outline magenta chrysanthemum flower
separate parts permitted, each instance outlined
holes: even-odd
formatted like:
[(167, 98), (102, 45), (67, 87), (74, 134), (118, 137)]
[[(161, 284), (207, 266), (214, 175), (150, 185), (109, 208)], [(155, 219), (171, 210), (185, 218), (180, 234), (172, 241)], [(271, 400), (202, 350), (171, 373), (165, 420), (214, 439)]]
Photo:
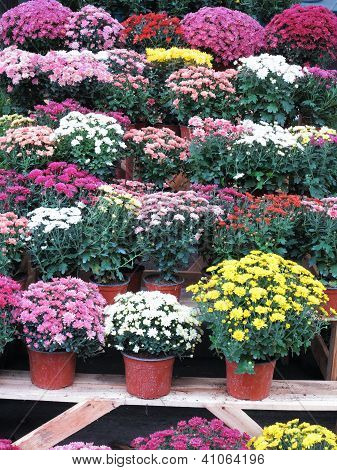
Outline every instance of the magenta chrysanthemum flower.
[(264, 31), (262, 26), (258, 22), (248, 15), (239, 11), (232, 10), (222, 7), (204, 7), (196, 12), (187, 14), (183, 19), (181, 24), (183, 32), (183, 37), (190, 46), (206, 50), (210, 52), (215, 56), (215, 60), (227, 66), (236, 60), (241, 57), (246, 57), (258, 53), (263, 45)]

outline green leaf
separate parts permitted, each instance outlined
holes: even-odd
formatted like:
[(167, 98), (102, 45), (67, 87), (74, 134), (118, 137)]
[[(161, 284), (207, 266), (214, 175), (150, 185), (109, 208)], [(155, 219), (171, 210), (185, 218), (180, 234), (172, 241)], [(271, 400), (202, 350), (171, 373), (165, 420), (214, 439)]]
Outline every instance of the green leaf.
[(236, 371), (235, 369), (235, 374), (241, 375), (246, 373), (250, 375), (254, 375), (255, 374), (254, 365), (255, 365), (254, 361), (246, 359), (244, 359), (239, 362)]

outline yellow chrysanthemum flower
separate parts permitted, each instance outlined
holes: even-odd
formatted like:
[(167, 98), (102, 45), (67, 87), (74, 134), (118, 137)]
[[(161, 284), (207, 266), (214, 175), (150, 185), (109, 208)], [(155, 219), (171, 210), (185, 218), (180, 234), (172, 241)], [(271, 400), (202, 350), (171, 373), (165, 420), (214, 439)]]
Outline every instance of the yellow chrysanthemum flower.
[(203, 66), (207, 67), (212, 68), (212, 63), (213, 59), (212, 55), (195, 49), (180, 48), (174, 47), (169, 49), (159, 48), (150, 48), (146, 49), (146, 57), (149, 62), (163, 64), (176, 60), (183, 61), (187, 65)]

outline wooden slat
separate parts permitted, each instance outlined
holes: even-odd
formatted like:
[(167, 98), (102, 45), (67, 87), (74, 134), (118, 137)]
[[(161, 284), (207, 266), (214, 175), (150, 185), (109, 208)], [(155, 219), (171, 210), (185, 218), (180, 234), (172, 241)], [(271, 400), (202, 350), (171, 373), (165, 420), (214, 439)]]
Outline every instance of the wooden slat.
[(329, 353), (328, 347), (326, 345), (322, 337), (323, 336), (317, 335), (314, 339), (311, 346), (312, 352), (315, 360), (324, 378), (327, 378), (327, 369)]
[(273, 381), (270, 397), (260, 402), (237, 400), (227, 395), (225, 388), (225, 380), (208, 378), (182, 378), (173, 381), (172, 391), (169, 395), (158, 400), (143, 400), (128, 394), (125, 389), (125, 378), (121, 376), (90, 374), (77, 374), (74, 386), (59, 390), (42, 390), (31, 384), (28, 372), (22, 372), (0, 371), (0, 399), (21, 400), (30, 400), (77, 403), (93, 399), (117, 402), (121, 405), (141, 405), (204, 408), (205, 404), (216, 406), (228, 406), (233, 405), (246, 410), (254, 409), (267, 410), (337, 411), (337, 382), (321, 381)]
[(242, 432), (246, 432), (248, 434), (252, 437), (262, 435), (262, 428), (251, 418), (244, 412), (241, 409), (234, 406), (228, 407), (224, 407), (210, 405), (206, 405), (206, 408), (219, 419), (223, 421), (226, 425), (233, 429), (237, 429)]
[(331, 335), (329, 349), (329, 354), (327, 368), (326, 379), (336, 381), (337, 379), (337, 322), (335, 321), (331, 323)]
[(33, 431), (20, 439), (14, 444), (18, 446), (23, 450), (47, 450), (85, 427), (113, 410), (120, 405), (107, 401), (101, 401), (90, 400), (79, 403), (66, 411)]

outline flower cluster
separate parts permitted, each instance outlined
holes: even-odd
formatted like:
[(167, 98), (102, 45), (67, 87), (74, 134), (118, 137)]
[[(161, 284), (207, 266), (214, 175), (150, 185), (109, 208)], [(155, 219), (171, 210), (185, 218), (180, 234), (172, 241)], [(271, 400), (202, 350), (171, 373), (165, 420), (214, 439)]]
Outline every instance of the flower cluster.
[(254, 361), (265, 361), (286, 356), (291, 349), (297, 355), (303, 347), (309, 347), (313, 338), (322, 327), (322, 320), (317, 316), (318, 309), (325, 317), (327, 314), (323, 307), (327, 300), (324, 287), (311, 273), (301, 266), (278, 255), (270, 253), (265, 254), (259, 251), (254, 251), (239, 260), (226, 260), (208, 269), (211, 274), (209, 279), (202, 279), (198, 284), (188, 287), (189, 291), (193, 292), (195, 301), (201, 304), (205, 318), (213, 329), (212, 344), (219, 354), (224, 354), (228, 361), (238, 363), (238, 373), (254, 373)]
[(205, 49), (214, 54), (215, 60), (227, 66), (241, 57), (246, 57), (256, 54), (262, 48), (264, 35), (262, 26), (255, 20), (244, 13), (232, 10), (222, 7), (211, 8), (205, 7), (194, 13), (187, 14), (182, 21), (182, 28), (184, 38), (189, 45), (196, 48)]
[(186, 124), (191, 116), (198, 116), (206, 118), (211, 114), (213, 118), (226, 118), (230, 117), (232, 113), (231, 108), (235, 95), (235, 89), (231, 81), (236, 77), (237, 71), (231, 69), (221, 72), (205, 67), (189, 67), (180, 69), (172, 73), (167, 80), (168, 96), (173, 110), (177, 115), (179, 122)]
[(46, 204), (50, 207), (58, 204), (59, 200), (64, 204), (71, 204), (78, 201), (86, 204), (93, 200), (98, 188), (103, 184), (99, 179), (80, 169), (77, 165), (64, 162), (52, 162), (43, 170), (36, 169), (31, 171), (26, 177), (26, 181), (29, 186), (29, 190), (35, 206)]
[(34, 210), (27, 215), (29, 221), (28, 226), (30, 230), (29, 250), (33, 267), (39, 270), (40, 277), (44, 280), (49, 280), (54, 277), (71, 276), (77, 277), (80, 269), (79, 256), (80, 250), (84, 250), (80, 243), (83, 243), (82, 235), (83, 223), (82, 206), (80, 202), (78, 206), (62, 207), (40, 207)]
[(18, 307), (12, 314), (18, 326), (20, 335), (25, 341), (28, 347), (34, 350), (43, 352), (68, 351), (74, 352), (84, 356), (89, 356), (97, 351), (100, 346), (104, 344), (104, 313), (105, 301), (95, 285), (86, 283), (79, 279), (69, 278), (56, 278), (49, 282), (41, 282), (30, 285), (27, 291), (23, 292)]
[(160, 129), (152, 127), (147, 127), (140, 129), (131, 129), (125, 133), (124, 139), (132, 150), (132, 154), (136, 159), (136, 170), (144, 182), (152, 182), (158, 186), (162, 187), (167, 180), (179, 173), (183, 161), (187, 158), (188, 152), (188, 141), (177, 136), (174, 132), (167, 128)]
[(197, 116), (195, 116), (190, 118), (188, 125), (191, 129), (192, 135), (192, 140), (203, 141), (209, 136), (220, 137), (225, 137), (229, 142), (238, 138), (242, 133), (247, 132), (247, 128), (242, 125), (235, 125), (229, 121), (224, 119), (214, 119), (210, 117), (203, 119)]
[(337, 144), (337, 131), (334, 129), (326, 127), (318, 128), (311, 126), (295, 126), (289, 129), (296, 137), (302, 145), (306, 145), (310, 144), (316, 146), (322, 146), (328, 143), (332, 143)]
[(31, 232), (40, 231), (47, 234), (56, 229), (68, 230), (72, 225), (76, 225), (82, 221), (82, 216), (80, 208), (76, 207), (64, 208), (53, 208), (39, 207), (28, 214), (29, 222), (28, 227)]
[(271, 84), (275, 84), (275, 80), (278, 76), (287, 83), (292, 84), (296, 82), (300, 78), (305, 75), (301, 66), (289, 64), (283, 56), (279, 55), (271, 55), (266, 53), (258, 56), (251, 56), (247, 58), (240, 58), (238, 69), (240, 73), (244, 68), (255, 73), (257, 77), (263, 80), (267, 79)]
[(138, 218), (138, 225), (136, 232), (143, 251), (144, 257), (155, 261), (162, 278), (166, 281), (172, 281), (176, 279), (175, 272), (179, 266), (187, 266), (191, 255), (195, 254), (203, 238), (207, 237), (208, 231), (213, 225), (216, 218), (222, 214), (222, 209), (205, 198), (192, 191), (182, 191), (177, 193), (164, 192), (145, 195), (141, 198), (142, 206)]
[(293, 195), (280, 194), (257, 197), (248, 194), (227, 209), (227, 214), (220, 220), (212, 242), (212, 248), (207, 253), (211, 263), (215, 264), (225, 259), (238, 259), (254, 250), (259, 250), (266, 253), (271, 252), (290, 258), (298, 244), (297, 235), (298, 225), (302, 222), (301, 213), (303, 212), (302, 197)]
[(155, 185), (152, 183), (145, 183), (135, 180), (129, 180), (121, 179), (119, 180), (114, 180), (114, 183), (109, 185), (109, 187), (113, 188), (115, 192), (127, 193), (131, 195), (136, 197), (140, 197), (145, 194), (152, 193), (155, 191)]
[(240, 99), (238, 106), (240, 113), (243, 117), (248, 117), (256, 121), (276, 122), (283, 125), (287, 122), (296, 119), (296, 115), (298, 111), (297, 104), (297, 90), (302, 84), (301, 80), (304, 75), (302, 67), (289, 64), (283, 56), (273, 56), (266, 53), (256, 57), (251, 56), (247, 58), (239, 59), (238, 74), (236, 84), (236, 89)]
[(13, 445), (12, 441), (7, 439), (0, 439), (0, 450), (20, 450), (18, 446)]
[(146, 51), (146, 56), (148, 61), (157, 65), (175, 62), (181, 63), (184, 66), (202, 66), (212, 68), (212, 62), (213, 58), (212, 55), (195, 49), (189, 49), (183, 48), (173, 47), (169, 49), (159, 48), (152, 49), (147, 47)]
[[(14, 337), (14, 327), (12, 323), (12, 313), (13, 309), (17, 308), (20, 298), (20, 285), (16, 282), (9, 278), (2, 275), (0, 275), (0, 354), (2, 354), (6, 344), (10, 342)], [(2, 440), (0, 440), (0, 448), (1, 450)]]
[(316, 66), (317, 67), (305, 67), (304, 70), (305, 73), (324, 80), (330, 81), (330, 80), (335, 83), (337, 82), (337, 70), (326, 70)]
[(22, 116), (24, 115), (15, 114), (12, 114), (8, 115), (4, 115), (0, 117), (0, 136), (3, 136), (8, 129), (11, 128), (26, 127), (34, 124), (34, 120), (28, 117)]
[(20, 263), (23, 250), (25, 246), (25, 239), (27, 235), (27, 230), (28, 220), (23, 217), (18, 217), (14, 212), (8, 212), (4, 213), (0, 213), (0, 272), (4, 274), (15, 274), (17, 266)]
[[(99, 191), (100, 201), (97, 200), (98, 204), (102, 201), (111, 205), (115, 204), (118, 206), (122, 206), (129, 211), (136, 213), (138, 213), (141, 206), (141, 203), (137, 196), (138, 195), (133, 195), (127, 192), (126, 187), (128, 185), (125, 185), (124, 189), (116, 189), (116, 185), (112, 184), (113, 185), (103, 185), (99, 187)], [(142, 185), (142, 183), (136, 183)]]
[(5, 46), (18, 45), (23, 49), (34, 50), (38, 49), (42, 51), (56, 46), (60, 46), (64, 42), (66, 31), (66, 25), (72, 14), (71, 10), (55, 0), (31, 0), (7, 11), (1, 16), (0, 25), (0, 37)]
[(15, 46), (11, 46), (6, 48), (0, 52), (0, 72), (2, 80), (7, 84), (7, 91), (12, 92), (14, 86), (23, 83), (29, 83), (33, 85), (39, 85), (39, 65), (41, 58), (39, 54), (27, 52), (19, 49)]
[(11, 128), (7, 130), (4, 136), (0, 138), (0, 156), (3, 168), (11, 169), (25, 173), (31, 169), (42, 166), (53, 156), (55, 149), (52, 129), (46, 126), (29, 126), (27, 127)]
[(265, 122), (255, 123), (249, 120), (246, 120), (241, 123), (248, 131), (237, 140), (234, 144), (236, 145), (245, 144), (249, 146), (258, 145), (265, 147), (270, 143), (274, 145), (280, 156), (284, 156), (283, 150), (289, 148), (293, 148), (295, 147), (302, 148), (295, 135), (292, 134), (289, 129), (286, 129), (276, 124), (272, 125)]
[(116, 161), (121, 160), (121, 153), (126, 146), (123, 140), (124, 131), (115, 118), (95, 113), (90, 113), (85, 115), (74, 111), (61, 118), (59, 127), (55, 131), (54, 136), (56, 140), (59, 153), (61, 157), (66, 156), (71, 161), (75, 162), (83, 169), (91, 172), (100, 177), (109, 176)]
[(196, 344), (201, 341), (200, 326), (196, 311), (189, 307), (181, 305), (173, 295), (151, 292), (128, 293), (117, 297), (114, 304), (106, 308), (106, 335), (111, 337), (116, 348), (127, 353), (143, 353), (155, 356), (183, 356), (186, 352), (193, 353)]
[(71, 442), (71, 443), (60, 446), (56, 446), (50, 449), (51, 450), (68, 450), (75, 451), (82, 450), (86, 451), (90, 450), (94, 451), (101, 450), (112, 450), (110, 447), (102, 445), (100, 446), (96, 445), (93, 443), (75, 442)]
[(132, 50), (120, 48), (121, 49), (115, 48), (117, 49), (111, 49), (107, 51), (101, 51), (96, 54), (96, 58), (106, 64), (108, 68), (111, 73), (128, 73), (132, 75), (143, 75), (146, 68), (149, 65), (146, 60), (145, 55)]
[(17, 212), (24, 213), (24, 208), (30, 197), (31, 193), (30, 189), (27, 186), (27, 177), (14, 171), (0, 169), (0, 212), (8, 211), (15, 206)]
[(153, 13), (134, 15), (130, 17), (122, 23), (123, 29), (120, 34), (120, 41), (131, 48), (137, 48), (144, 50), (148, 47), (164, 47), (169, 44), (173, 45), (177, 45), (181, 42), (182, 30), (180, 24), (180, 19), (176, 17), (170, 17), (164, 11), (163, 13)]
[(253, 450), (337, 450), (337, 435), (323, 426), (317, 425), (312, 425), (306, 422), (300, 423), (299, 418), (285, 423), (278, 423), (264, 428), (261, 436), (252, 438), (248, 443), (248, 447)]
[(304, 64), (308, 61), (312, 65), (316, 65), (327, 60), (332, 60), (336, 58), (337, 39), (337, 19), (333, 12), (322, 6), (302, 6), (297, 4), (275, 16), (265, 28), (265, 43), (268, 50), (274, 52), (280, 53), (295, 63)]
[(134, 439), (131, 444), (134, 449), (141, 450), (247, 450), (247, 443), (250, 438), (246, 433), (242, 434), (237, 430), (226, 427), (224, 423), (218, 419), (208, 420), (203, 418), (195, 417), (187, 421), (180, 421), (175, 428), (165, 430), (156, 432), (145, 438), (141, 437)]
[[(81, 105), (77, 100), (69, 98), (61, 102), (49, 101), (45, 104), (43, 104), (34, 106), (34, 113), (30, 114), (30, 118), (36, 120), (41, 125), (47, 125), (50, 127), (57, 127), (61, 118), (66, 116), (70, 112), (74, 111), (79, 112), (82, 114), (86, 114), (93, 113), (94, 111)], [(119, 123), (125, 127), (128, 127), (131, 123), (129, 118), (121, 112), (117, 112), (111, 111), (106, 113), (101, 111), (95, 111), (96, 114), (101, 114), (115, 118)], [(14, 120), (12, 128), (14, 124), (18, 125), (22, 120)]]
[(77, 12), (73, 13), (66, 25), (66, 43), (70, 48), (75, 50), (84, 49), (95, 51), (111, 49), (114, 45), (120, 33), (123, 28), (120, 23), (116, 20), (107, 12), (103, 8), (98, 8), (92, 5), (87, 5)]
[(79, 51), (73, 50), (68, 52), (64, 51), (50, 51), (44, 56), (40, 56), (40, 66), (39, 68), (42, 73), (46, 74), (51, 84), (55, 83), (62, 87), (79, 85), (84, 81), (89, 79), (105, 83), (111, 80), (111, 75), (103, 62), (98, 60), (92, 52), (87, 50)]

